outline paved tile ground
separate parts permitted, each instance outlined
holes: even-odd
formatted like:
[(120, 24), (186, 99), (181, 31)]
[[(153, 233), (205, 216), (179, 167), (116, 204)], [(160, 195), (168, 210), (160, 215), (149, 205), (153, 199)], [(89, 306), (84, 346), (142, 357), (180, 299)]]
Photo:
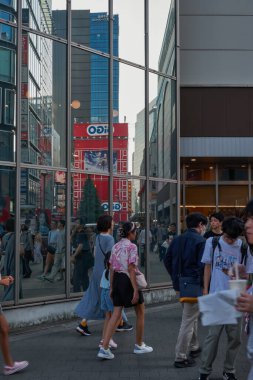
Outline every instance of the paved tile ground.
[[(192, 380), (197, 379), (197, 368), (177, 369), (173, 368), (174, 351), (181, 315), (180, 305), (176, 304), (147, 308), (146, 321), (146, 342), (154, 347), (154, 352), (150, 354), (137, 356), (132, 353), (134, 341), (134, 332), (126, 333), (117, 333), (115, 339), (120, 347), (115, 351), (116, 358), (111, 361), (101, 361), (96, 357), (102, 324), (97, 322), (90, 326), (93, 332), (92, 337), (82, 337), (75, 332), (76, 321), (48, 326), (32, 328), (16, 335), (11, 334), (11, 345), (13, 354), (17, 360), (26, 359), (32, 363), (26, 372), (13, 376), (19, 380), (75, 380), (79, 379), (92, 380), (133, 380), (137, 379), (158, 380)], [(237, 374), (239, 380), (246, 380), (249, 368), (249, 364), (246, 358), (246, 340), (244, 336), (242, 345), (237, 362)], [(226, 338), (223, 336), (211, 379), (221, 379)], [(200, 327), (200, 340), (204, 339), (207, 330)], [(134, 322), (133, 313), (128, 313), (130, 321)]]

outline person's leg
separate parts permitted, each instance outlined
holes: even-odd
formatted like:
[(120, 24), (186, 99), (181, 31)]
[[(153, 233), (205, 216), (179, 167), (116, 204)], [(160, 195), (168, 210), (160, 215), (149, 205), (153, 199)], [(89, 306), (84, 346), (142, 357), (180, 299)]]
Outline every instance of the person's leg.
[(74, 266), (73, 277), (73, 292), (81, 292), (81, 284), (80, 275), (78, 275), (78, 262), (75, 262)]
[(212, 365), (215, 359), (217, 354), (219, 341), (224, 325), (219, 325), (221, 326), (211, 326), (209, 329), (208, 334), (204, 342), (203, 346), (203, 350), (201, 356), (201, 363), (200, 370), (199, 370), (201, 374), (210, 374), (212, 371)]
[(14, 362), (12, 358), (10, 353), (9, 342), (9, 336), (8, 338), (9, 328), (8, 323), (4, 315), (2, 314), (0, 314), (0, 337), (1, 335), (0, 343), (3, 357), (5, 365), (12, 367), (14, 364)]
[(125, 310), (123, 307), (122, 312), (122, 318), (123, 322), (126, 322), (127, 324), (128, 320), (128, 319), (125, 312)]
[(237, 325), (225, 325), (225, 330), (227, 334), (228, 340), (227, 350), (226, 354), (226, 358), (224, 364), (224, 371), (230, 373), (235, 373), (235, 368), (234, 366), (237, 354), (239, 350), (241, 343), (241, 333), (242, 321), (240, 318)]
[(192, 339), (195, 321), (198, 319), (199, 312), (197, 303), (185, 303), (181, 305), (183, 306), (182, 320), (177, 340), (175, 351), (175, 361), (178, 362), (182, 361), (187, 360), (187, 356), (189, 348), (190, 343)]
[(145, 307), (143, 302), (142, 304), (138, 304), (135, 306), (136, 320), (136, 344), (140, 346), (141, 346), (143, 342), (144, 330), (144, 325)]
[(104, 341), (105, 333), (107, 329), (109, 321), (112, 315), (113, 314), (109, 311), (108, 310), (105, 314), (105, 318), (104, 323), (102, 335), (102, 341)]
[(253, 380), (253, 365), (252, 363), (251, 369), (248, 376), (248, 380)]
[(199, 347), (198, 334), (198, 320), (197, 318), (194, 322), (193, 328), (193, 332), (192, 337), (189, 348), (190, 348), (190, 351), (194, 351), (193, 352), (198, 350), (200, 346)]
[(118, 323), (119, 319), (120, 317), (121, 319), (122, 307), (120, 306), (116, 306), (108, 323), (107, 328), (105, 332), (104, 337), (103, 347), (104, 349), (108, 349), (109, 345), (109, 342), (113, 335)]
[(45, 266), (43, 274), (46, 275), (47, 275), (47, 272), (48, 274), (50, 268), (53, 264), (54, 260), (54, 255), (48, 252), (47, 251), (46, 260)]
[(50, 275), (49, 274), (46, 278), (50, 280), (54, 280), (54, 279), (61, 268), (62, 260), (62, 254), (56, 254), (53, 256), (55, 256), (54, 258), (54, 262)]

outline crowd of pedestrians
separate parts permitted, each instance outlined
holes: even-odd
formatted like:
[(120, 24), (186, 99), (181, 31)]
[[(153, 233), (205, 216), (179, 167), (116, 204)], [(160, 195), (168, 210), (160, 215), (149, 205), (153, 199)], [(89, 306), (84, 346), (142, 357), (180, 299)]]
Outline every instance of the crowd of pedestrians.
[[(241, 334), (243, 318), (239, 318), (236, 325), (225, 324), (210, 327), (202, 346), (198, 339), (198, 327), (199, 311), (197, 297), (182, 294), (182, 280), (186, 281), (190, 279), (189, 283), (193, 288), (200, 287), (202, 295), (212, 294), (229, 289), (229, 280), (233, 274), (233, 268), (237, 264), (241, 276), (249, 280), (253, 273), (253, 199), (245, 209), (244, 220), (233, 216), (226, 218), (219, 212), (212, 214), (208, 219), (200, 213), (192, 213), (186, 216), (186, 231), (177, 237), (176, 226), (173, 222), (167, 229), (164, 225), (151, 226), (147, 239), (145, 227), (131, 222), (122, 223), (115, 233), (112, 217), (104, 214), (97, 220), (96, 235), (92, 229), (83, 225), (78, 220), (71, 232), (71, 260), (72, 270), (71, 281), (75, 292), (83, 291), (84, 295), (74, 311), (81, 319), (75, 330), (84, 337), (92, 334), (88, 325), (89, 320), (104, 320), (101, 339), (98, 343), (98, 359), (115, 359), (112, 350), (118, 347), (113, 335), (117, 331), (131, 331), (134, 327), (129, 324), (125, 311), (130, 307), (134, 307), (136, 318), (134, 354), (149, 354), (154, 350), (144, 342), (144, 322), (145, 312), (143, 290), (146, 286), (145, 278), (139, 268), (145, 264), (145, 246), (148, 240), (153, 253), (157, 253), (170, 274), (175, 291), (179, 293), (182, 306), (182, 320), (175, 348), (175, 358), (174, 365), (177, 369), (196, 366), (196, 357), (200, 356), (199, 380), (209, 380), (222, 332), (226, 333), (228, 343), (224, 361), (223, 380), (237, 380), (235, 366), (237, 354), (241, 344)], [(31, 233), (28, 220), (21, 226), (20, 239), (20, 278), (30, 278), (32, 271), (30, 266), (31, 260), (44, 265), (43, 273), (38, 279), (51, 282), (62, 281), (65, 267), (66, 247), (65, 220), (53, 221), (46, 231), (45, 219), (41, 218), (42, 228), (34, 237)], [(14, 295), (15, 255), (15, 241), (14, 220), (10, 219), (6, 222), (5, 231), (1, 243), (4, 260), (1, 267), (0, 285), (5, 287), (3, 300), (12, 300)], [(5, 364), (4, 374), (9, 375), (20, 371), (28, 366), (28, 361), (14, 362), (10, 354), (8, 335), (8, 324), (0, 307), (0, 342)], [(253, 312), (253, 292), (250, 287), (248, 292), (240, 295), (235, 306), (237, 310), (247, 314), (250, 328), (248, 347), (249, 356), (253, 364), (253, 325), (250, 316)], [(253, 380), (253, 365), (248, 379)], [(22, 299), (22, 287), (20, 282), (20, 296)], [(88, 272), (92, 266), (92, 275)]]
[[(208, 380), (212, 372), (212, 367), (216, 358), (220, 339), (223, 339), (222, 333), (224, 329), (227, 337), (227, 348), (225, 354), (222, 376), (223, 380), (237, 380), (235, 367), (236, 359), (241, 343), (241, 337), (243, 318), (237, 318), (237, 324), (210, 325), (206, 338), (201, 348), (198, 338), (198, 326), (199, 310), (197, 297), (185, 296), (183, 286), (187, 286), (192, 292), (196, 291), (196, 286), (200, 287), (200, 295), (215, 294), (229, 289), (229, 281), (232, 277), (236, 267), (242, 277), (248, 279), (248, 284), (252, 286), (250, 281), (253, 271), (253, 201), (251, 201), (246, 208), (244, 213), (245, 225), (244, 220), (233, 216), (224, 219), (222, 213), (215, 213), (210, 216), (210, 227), (207, 232), (208, 219), (200, 213), (189, 214), (186, 218), (187, 230), (182, 234), (173, 240), (168, 249), (164, 261), (166, 267), (171, 276), (175, 291), (179, 293), (180, 300), (182, 304), (182, 319), (175, 349), (175, 357), (174, 366), (180, 369), (196, 365), (196, 358), (200, 356), (199, 380)], [(237, 301), (237, 309), (242, 312), (253, 313), (253, 304), (252, 287), (248, 292), (241, 294)], [(251, 334), (249, 338), (248, 348), (250, 360), (253, 358), (253, 339)], [(253, 368), (249, 375), (248, 380), (253, 380)]]

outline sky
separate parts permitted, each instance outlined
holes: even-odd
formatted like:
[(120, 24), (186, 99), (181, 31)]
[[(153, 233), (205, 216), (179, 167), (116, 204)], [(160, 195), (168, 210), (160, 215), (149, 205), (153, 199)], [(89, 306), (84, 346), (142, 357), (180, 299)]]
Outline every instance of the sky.
[[(144, 65), (144, 0), (114, 0), (114, 14), (119, 14), (119, 57), (123, 58), (138, 64)], [(120, 122), (124, 122), (124, 116), (129, 124), (129, 153), (133, 151), (133, 146), (134, 128), (137, 114), (144, 108), (144, 71), (135, 69), (120, 63), (119, 103), (119, 114)], [(158, 69), (158, 62), (170, 6), (170, 0), (150, 0), (150, 16), (149, 20), (150, 26), (150, 67), (154, 69)], [(108, 0), (72, 0), (72, 9), (88, 9), (92, 12), (108, 12)], [(150, 77), (150, 101), (156, 96), (157, 90), (157, 76), (152, 74)], [(53, 9), (66, 9), (66, 0), (52, 0)]]

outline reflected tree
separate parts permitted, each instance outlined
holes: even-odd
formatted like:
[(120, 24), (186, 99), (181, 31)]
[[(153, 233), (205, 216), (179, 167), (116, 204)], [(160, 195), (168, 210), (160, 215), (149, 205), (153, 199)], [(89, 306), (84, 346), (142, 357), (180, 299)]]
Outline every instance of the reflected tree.
[(96, 223), (99, 216), (104, 213), (104, 211), (101, 205), (101, 202), (98, 196), (96, 187), (95, 187), (94, 183), (90, 177), (89, 175), (87, 179), (85, 182), (83, 190), (82, 196), (79, 207), (78, 215), (80, 219), (82, 224), (91, 223)]

